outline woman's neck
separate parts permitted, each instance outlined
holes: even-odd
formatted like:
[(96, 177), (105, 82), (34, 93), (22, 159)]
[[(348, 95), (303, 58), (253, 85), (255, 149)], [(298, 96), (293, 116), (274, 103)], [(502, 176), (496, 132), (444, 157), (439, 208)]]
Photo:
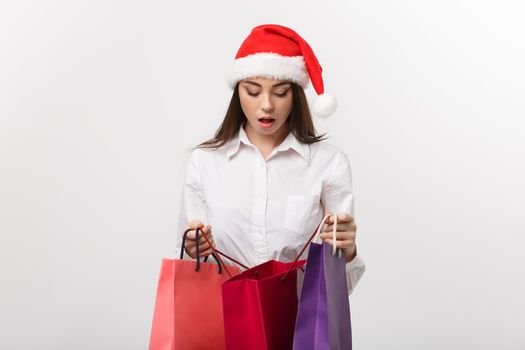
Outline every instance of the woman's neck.
[(272, 151), (276, 147), (284, 141), (290, 131), (286, 124), (280, 129), (274, 133), (270, 135), (266, 135), (258, 133), (253, 130), (247, 122), (244, 128), (249, 140), (261, 153), (265, 159)]

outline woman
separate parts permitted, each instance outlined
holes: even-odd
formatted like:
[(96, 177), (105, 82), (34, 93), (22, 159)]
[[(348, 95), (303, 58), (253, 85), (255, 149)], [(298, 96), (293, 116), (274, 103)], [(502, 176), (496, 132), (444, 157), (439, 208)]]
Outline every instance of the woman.
[[(229, 80), (233, 93), (226, 115), (214, 138), (202, 143), (192, 150), (187, 164), (181, 203), (179, 234), (190, 228), (200, 228), (217, 248), (246, 265), (251, 267), (269, 260), (293, 261), (326, 213), (337, 213), (337, 246), (345, 254), (348, 290), (349, 295), (366, 269), (357, 253), (355, 241), (354, 203), (350, 165), (346, 153), (324, 141), (323, 135), (317, 135), (303, 88), (310, 82), (319, 95), (313, 109), (315, 115), (324, 118), (336, 109), (335, 98), (325, 94), (321, 74), (322, 70), (310, 46), (292, 29), (279, 25), (267, 24), (255, 27), (244, 41), (237, 54)], [(195, 240), (195, 230), (188, 233), (185, 250), (188, 257), (195, 258), (197, 244), (202, 255), (209, 255), (211, 250), (205, 239)], [(326, 220), (321, 236), (325, 243), (332, 244), (333, 215)]]

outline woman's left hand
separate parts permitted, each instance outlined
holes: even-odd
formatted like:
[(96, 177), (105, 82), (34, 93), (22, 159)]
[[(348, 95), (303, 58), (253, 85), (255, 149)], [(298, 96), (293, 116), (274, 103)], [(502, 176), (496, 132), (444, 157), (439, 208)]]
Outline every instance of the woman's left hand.
[[(356, 246), (355, 242), (356, 234), (356, 225), (352, 216), (348, 213), (337, 213), (336, 247), (342, 249), (346, 259), (346, 262), (350, 262), (356, 255)], [(334, 219), (333, 214), (326, 219), (321, 232), (320, 237), (325, 243), (333, 244), (333, 227)]]

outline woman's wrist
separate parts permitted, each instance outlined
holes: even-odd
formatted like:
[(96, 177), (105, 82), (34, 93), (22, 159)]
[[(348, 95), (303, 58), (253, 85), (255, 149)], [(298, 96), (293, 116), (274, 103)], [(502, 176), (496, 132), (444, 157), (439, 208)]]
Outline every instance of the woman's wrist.
[(353, 252), (351, 254), (347, 255), (346, 256), (346, 263), (349, 263), (350, 262), (356, 257), (357, 253), (357, 248), (354, 248)]

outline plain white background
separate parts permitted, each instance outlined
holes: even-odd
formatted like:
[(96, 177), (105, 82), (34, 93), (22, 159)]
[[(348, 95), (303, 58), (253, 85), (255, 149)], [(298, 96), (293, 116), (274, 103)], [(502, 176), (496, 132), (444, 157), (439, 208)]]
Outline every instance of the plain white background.
[[(347, 152), (353, 169), (359, 248), (368, 268), (351, 300), (355, 349), (525, 349), (525, 301), (524, 256), (525, 232), (525, 88), (524, 7), (519, 1), (427, 0), (379, 1), (234, 1), (21, 1), (2, 1), (0, 15), (0, 349), (147, 349), (158, 273), (162, 257), (173, 257), (185, 150), (213, 135), (223, 118), (231, 93), (224, 80), (236, 51), (254, 25), (277, 22), (295, 29), (311, 44), (323, 68), (326, 90), (338, 96), (338, 111), (326, 121), (315, 120), (319, 132), (329, 132), (331, 142)], [(315, 98), (312, 87), (306, 93)]]

